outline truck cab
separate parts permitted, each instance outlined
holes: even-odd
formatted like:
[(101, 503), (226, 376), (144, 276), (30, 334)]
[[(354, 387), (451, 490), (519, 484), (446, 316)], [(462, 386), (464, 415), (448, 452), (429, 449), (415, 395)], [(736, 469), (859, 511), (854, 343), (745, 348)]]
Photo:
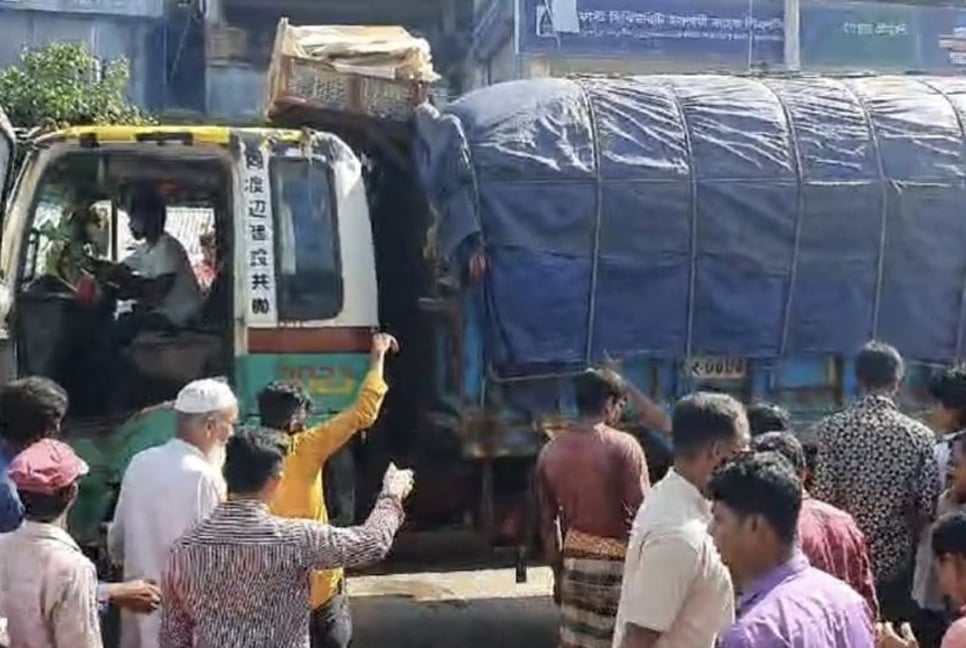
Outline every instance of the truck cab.
[[(109, 513), (112, 491), (133, 453), (171, 438), (173, 415), (166, 405), (189, 380), (214, 376), (230, 381), (238, 394), (244, 419), (255, 415), (255, 396), (266, 383), (277, 378), (300, 381), (308, 387), (320, 415), (339, 410), (352, 401), (367, 364), (371, 329), (378, 324), (376, 279), (370, 224), (359, 160), (343, 142), (325, 133), (277, 129), (235, 129), (218, 127), (94, 126), (65, 129), (28, 141), (19, 174), (7, 193), (0, 261), (0, 374), (7, 380), (26, 375), (44, 375), (63, 385), (72, 399), (63, 435), (90, 464), (94, 478), (86, 480), (71, 524), (81, 543), (97, 544), (100, 521)], [(141, 246), (127, 226), (132, 195), (148, 185), (163, 198), (166, 213), (165, 232), (178, 241), (194, 268), (203, 304), (184, 325), (136, 330), (131, 340), (119, 340), (115, 330), (130, 308), (95, 271), (99, 265), (121, 263)], [(9, 176), (14, 157), (14, 138), (4, 119), (0, 151), (0, 177)]]

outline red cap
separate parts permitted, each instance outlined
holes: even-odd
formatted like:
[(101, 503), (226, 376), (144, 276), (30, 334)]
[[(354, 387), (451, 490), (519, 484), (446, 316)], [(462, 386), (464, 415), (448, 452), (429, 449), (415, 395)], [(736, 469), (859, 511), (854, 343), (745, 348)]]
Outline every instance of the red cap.
[(9, 465), (7, 474), (20, 491), (42, 494), (53, 494), (75, 482), (79, 478), (89, 473), (89, 467), (67, 444), (51, 439), (44, 439), (35, 443), (19, 453)]

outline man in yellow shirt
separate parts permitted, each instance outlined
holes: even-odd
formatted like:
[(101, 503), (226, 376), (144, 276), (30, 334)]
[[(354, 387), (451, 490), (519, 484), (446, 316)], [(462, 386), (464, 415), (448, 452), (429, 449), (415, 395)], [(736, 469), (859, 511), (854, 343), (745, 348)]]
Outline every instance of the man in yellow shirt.
[[(318, 426), (306, 429), (306, 422), (311, 410), (311, 398), (300, 386), (282, 382), (272, 382), (258, 395), (259, 411), (262, 426), (285, 432), (289, 438), (288, 452), (283, 465), (283, 476), (271, 508), (273, 514), (282, 517), (329, 522), (323, 494), (322, 474), (325, 462), (340, 449), (357, 433), (372, 426), (377, 419), (387, 388), (384, 378), (384, 361), (387, 353), (398, 351), (398, 344), (393, 335), (378, 333), (373, 336), (370, 369), (363, 382), (355, 405)], [(348, 603), (345, 595), (342, 569), (314, 573), (311, 592), (312, 615), (311, 620), (312, 648), (346, 648), (351, 644), (352, 626)]]

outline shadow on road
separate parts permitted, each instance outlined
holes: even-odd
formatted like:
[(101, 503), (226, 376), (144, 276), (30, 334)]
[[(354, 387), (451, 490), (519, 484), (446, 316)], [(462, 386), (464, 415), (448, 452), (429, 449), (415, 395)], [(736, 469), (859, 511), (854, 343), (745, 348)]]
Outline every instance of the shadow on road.
[(403, 594), (353, 596), (351, 602), (355, 631), (354, 648), (381, 648), (388, 646), (396, 648), (490, 648), (496, 644), (501, 648), (554, 648), (557, 644), (557, 613), (550, 597), (447, 599), (422, 600)]

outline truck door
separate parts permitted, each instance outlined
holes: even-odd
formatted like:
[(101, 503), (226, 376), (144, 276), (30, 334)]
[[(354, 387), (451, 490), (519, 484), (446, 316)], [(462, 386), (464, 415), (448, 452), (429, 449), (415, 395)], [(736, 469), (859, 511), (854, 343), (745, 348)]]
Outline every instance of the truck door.
[(235, 364), (236, 385), (246, 413), (254, 414), (256, 394), (271, 380), (280, 379), (302, 383), (312, 396), (317, 414), (324, 416), (351, 405), (366, 368), (372, 327), (377, 325), (375, 266), (370, 227), (358, 160), (344, 144), (333, 145), (331, 135), (307, 134), (301, 141), (261, 131), (238, 130), (235, 139), (239, 191), (236, 195), (236, 318), (241, 326)]

